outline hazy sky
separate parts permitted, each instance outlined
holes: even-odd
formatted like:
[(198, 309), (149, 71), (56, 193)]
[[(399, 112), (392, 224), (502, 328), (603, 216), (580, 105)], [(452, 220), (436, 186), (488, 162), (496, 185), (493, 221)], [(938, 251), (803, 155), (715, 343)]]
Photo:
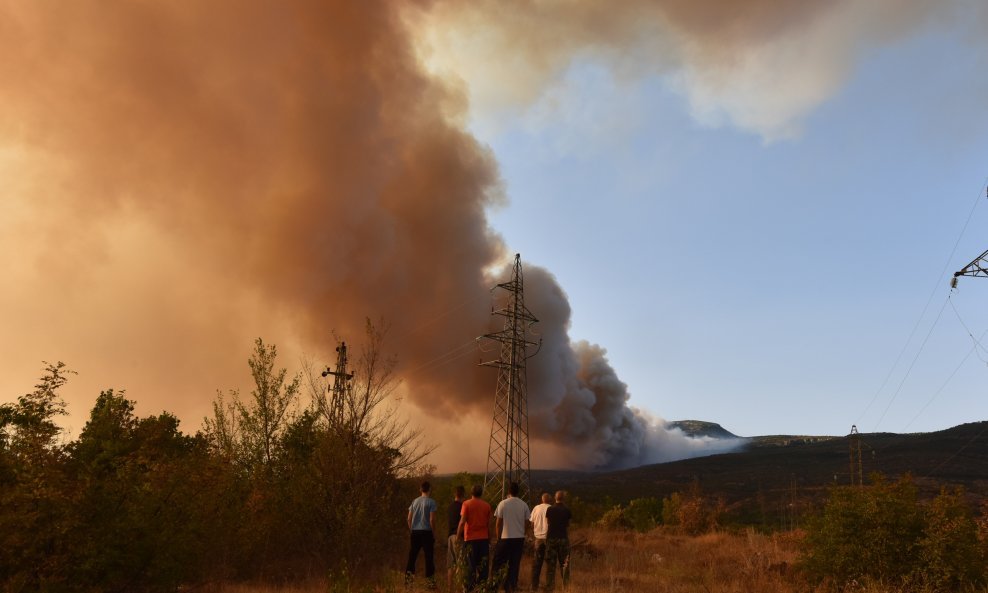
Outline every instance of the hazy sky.
[(986, 10), (976, 0), (737, 3), (635, 0), (623, 3), (435, 0), (415, 3), (300, 2), (291, 11), (221, 0), (192, 6), (75, 4), (71, 11), (0, 0), (0, 157), (0, 260), (6, 280), (0, 293), (0, 387), (7, 401), (30, 389), (43, 360), (64, 360), (80, 373), (67, 390), (70, 429), (78, 431), (100, 388), (126, 388), (142, 413), (176, 412), (188, 431), (198, 427), (217, 389), (245, 388), (251, 339), (259, 335), (281, 347), (283, 364), (294, 369), (303, 353), (322, 365), (332, 359), (333, 331), (353, 341), (366, 317), (387, 317), (406, 381), (403, 407), (440, 447), (435, 458), (441, 469), (476, 468), (485, 456), (494, 375), (478, 367), (474, 336), (489, 330), (490, 283), (515, 251), (526, 264), (529, 306), (542, 320), (546, 344), (532, 368), (534, 465), (623, 465), (695, 454), (705, 446), (664, 431), (658, 418), (711, 420), (742, 436), (781, 433), (845, 434), (855, 422), (862, 431), (932, 431), (985, 418), (988, 348), (973, 350), (973, 338), (988, 329), (988, 279), (965, 278), (949, 303), (948, 276), (988, 248), (988, 155)]

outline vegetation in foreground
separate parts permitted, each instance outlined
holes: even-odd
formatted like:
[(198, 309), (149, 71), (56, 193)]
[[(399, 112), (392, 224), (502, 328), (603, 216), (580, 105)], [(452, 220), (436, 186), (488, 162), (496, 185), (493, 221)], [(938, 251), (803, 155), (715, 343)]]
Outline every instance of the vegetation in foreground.
[[(367, 346), (360, 354), (353, 389), (328, 402), (325, 387), (312, 373), (291, 377), (275, 367), (276, 348), (257, 339), (249, 364), (255, 385), (248, 398), (234, 392), (216, 397), (213, 414), (194, 436), (180, 432), (177, 419), (168, 413), (142, 418), (134, 415), (134, 402), (112, 388), (100, 394), (78, 439), (65, 443), (56, 421), (65, 408), (58, 393), (71, 375), (62, 363), (49, 365), (34, 391), (0, 407), (0, 591), (171, 591), (194, 588), (225, 592), (284, 591), (396, 591), (405, 587), (398, 569), (408, 542), (403, 518), (418, 477), (430, 471), (422, 463), (428, 451), (386, 405), (394, 385), (393, 361), (380, 353), (384, 333), (368, 323)], [(988, 577), (988, 515), (975, 512), (978, 500), (959, 489), (943, 489), (937, 497), (921, 499), (911, 478), (888, 481), (874, 475), (869, 486), (834, 487), (803, 529), (765, 533), (731, 520), (723, 499), (703, 492), (697, 484), (663, 498), (647, 497), (602, 507), (571, 498), (575, 520), (572, 591), (859, 592), (921, 593), (983, 591)], [(441, 507), (448, 501), (453, 480), (468, 484), (478, 478), (462, 474), (446, 480), (434, 491)], [(445, 572), (442, 537), (436, 552), (440, 578)], [(527, 558), (521, 584), (529, 582)]]
[[(838, 585), (831, 581), (821, 582), (808, 577), (801, 567), (805, 533), (801, 531), (762, 534), (750, 529), (739, 533), (719, 532), (693, 536), (671, 534), (661, 528), (644, 534), (623, 530), (592, 528), (576, 530), (573, 538), (578, 542), (572, 563), (572, 581), (566, 591), (570, 593), (623, 593), (640, 592), (673, 593), (828, 593), (833, 591), (861, 593), (930, 593), (936, 591), (986, 591), (983, 587), (940, 588), (916, 583), (893, 583), (871, 578), (854, 579)], [(333, 593), (354, 592), (397, 593), (403, 591), (428, 592), (421, 582), (406, 590), (399, 574), (391, 571), (375, 585), (360, 586), (337, 578), (284, 587), (256, 585), (231, 585), (217, 588), (214, 593)], [(522, 565), (520, 586), (525, 591), (529, 583), (530, 555), (526, 555)], [(439, 575), (444, 567), (439, 564)]]
[(217, 395), (212, 416), (194, 436), (182, 432), (173, 414), (137, 417), (133, 401), (112, 388), (101, 392), (79, 437), (66, 443), (57, 422), (66, 407), (59, 393), (72, 374), (63, 363), (48, 364), (35, 390), (0, 406), (0, 590), (13, 592), (110, 591), (174, 591), (180, 588), (233, 580), (298, 581), (345, 567), (362, 576), (375, 570), (368, 563), (383, 542), (395, 542), (403, 532), (406, 502), (400, 494), (406, 475), (422, 473), (420, 463), (429, 451), (419, 447), (418, 437), (388, 408), (395, 385), (394, 360), (382, 354), (384, 331), (368, 322), (365, 346), (357, 352), (352, 386), (329, 402), (325, 383), (314, 372), (292, 377), (276, 366), (277, 348), (258, 339), (248, 363), (255, 385), (247, 397), (235, 392)]

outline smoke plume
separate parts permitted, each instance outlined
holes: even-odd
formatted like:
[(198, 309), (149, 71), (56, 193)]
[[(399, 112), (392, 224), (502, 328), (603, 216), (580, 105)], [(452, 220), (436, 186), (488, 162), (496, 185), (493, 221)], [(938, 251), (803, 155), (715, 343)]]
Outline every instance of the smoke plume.
[(626, 0), (618, 4), (585, 0), (478, 0), (471, 2), (441, 2), (419, 20), (419, 48), (431, 70), (462, 83), (475, 107), (485, 111), (528, 105), (561, 79), (576, 59), (604, 61), (620, 80), (658, 74), (670, 78), (689, 102), (694, 117), (708, 125), (729, 124), (759, 134), (769, 142), (798, 135), (801, 119), (840, 89), (862, 51), (905, 37), (933, 20), (952, 23), (974, 8), (964, 0), (936, 4), (917, 0), (837, 0), (716, 2), (704, 0)]
[[(166, 409), (193, 423), (207, 413), (214, 392), (240, 378), (253, 336), (326, 357), (336, 335), (359, 337), (366, 317), (391, 321), (391, 345), (401, 360), (407, 398), (428, 418), (468, 423), (476, 459), (483, 457), (494, 377), (476, 366), (474, 337), (489, 330), (490, 288), (510, 254), (486, 220), (485, 209), (504, 199), (493, 155), (463, 128), (469, 90), (423, 66), (423, 47), (440, 57), (445, 31), (452, 46), (492, 25), (478, 40), (485, 51), (506, 51), (503, 63), (488, 57), (485, 75), (496, 82), (500, 65), (524, 63), (513, 99), (526, 100), (582, 51), (602, 51), (621, 61), (663, 69), (685, 64), (696, 106), (706, 92), (741, 125), (779, 132), (833, 88), (841, 69), (790, 107), (769, 115), (747, 114), (747, 94), (736, 109), (720, 88), (733, 86), (730, 55), (748, 62), (810, 29), (827, 29), (828, 18), (865, 9), (822, 2), (788, 3), (765, 0), (736, 6), (710, 2), (634, 2), (611, 5), (576, 2), (362, 2), (301, 0), (283, 5), (240, 0), (39, 3), (0, 1), (0, 256), (5, 276), (0, 305), (7, 398), (16, 396), (42, 359), (68, 361), (89, 391), (69, 394), (77, 424), (99, 387), (125, 387), (146, 411)], [(692, 454), (709, 446), (663, 429), (661, 422), (628, 406), (628, 393), (598, 345), (570, 340), (567, 296), (548, 271), (526, 267), (528, 306), (542, 319), (543, 351), (530, 362), (530, 391), (535, 464), (623, 466)], [(784, 78), (786, 62), (771, 80)]]

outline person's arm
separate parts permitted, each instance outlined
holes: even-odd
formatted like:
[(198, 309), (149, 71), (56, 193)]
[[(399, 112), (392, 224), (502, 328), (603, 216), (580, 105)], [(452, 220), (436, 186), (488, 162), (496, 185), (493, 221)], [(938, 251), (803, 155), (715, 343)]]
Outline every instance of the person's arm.
[(407, 524), (410, 531), (412, 527), (412, 522), (413, 514), (411, 510), (408, 511), (407, 520)]
[(495, 539), (498, 540), (501, 538), (501, 532), (503, 525), (503, 520), (501, 517), (497, 517), (495, 521)]
[(465, 526), (466, 520), (465, 522), (465, 517), (461, 515), (461, 517), (457, 527), (457, 537), (462, 540), (465, 536), (464, 534)]
[(437, 514), (433, 510), (430, 514), (429, 518), (430, 528), (433, 533), (436, 533), (435, 524), (435, 515)]

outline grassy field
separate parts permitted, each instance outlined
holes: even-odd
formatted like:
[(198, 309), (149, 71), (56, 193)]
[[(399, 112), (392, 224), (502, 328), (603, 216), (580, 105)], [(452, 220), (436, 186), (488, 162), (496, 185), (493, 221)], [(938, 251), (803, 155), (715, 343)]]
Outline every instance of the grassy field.
[[(574, 593), (610, 593), (643, 591), (669, 593), (775, 593), (814, 590), (803, 583), (793, 569), (798, 553), (797, 535), (786, 533), (763, 535), (750, 531), (742, 534), (714, 533), (694, 537), (663, 534), (659, 531), (646, 534), (596, 529), (577, 529), (573, 534), (572, 579), (567, 591)], [(218, 587), (218, 593), (335, 593), (371, 591), (382, 592), (405, 590), (399, 571), (404, 550), (396, 550), (388, 567), (379, 576), (381, 581), (373, 587), (347, 583), (337, 579), (281, 588), (244, 585)], [(437, 545), (436, 553), (440, 592), (445, 590), (445, 549)], [(520, 588), (529, 591), (531, 556), (526, 555), (521, 568)], [(411, 587), (411, 591), (427, 591), (421, 578)], [(557, 574), (557, 591), (562, 589)], [(419, 558), (420, 575), (423, 560)]]

